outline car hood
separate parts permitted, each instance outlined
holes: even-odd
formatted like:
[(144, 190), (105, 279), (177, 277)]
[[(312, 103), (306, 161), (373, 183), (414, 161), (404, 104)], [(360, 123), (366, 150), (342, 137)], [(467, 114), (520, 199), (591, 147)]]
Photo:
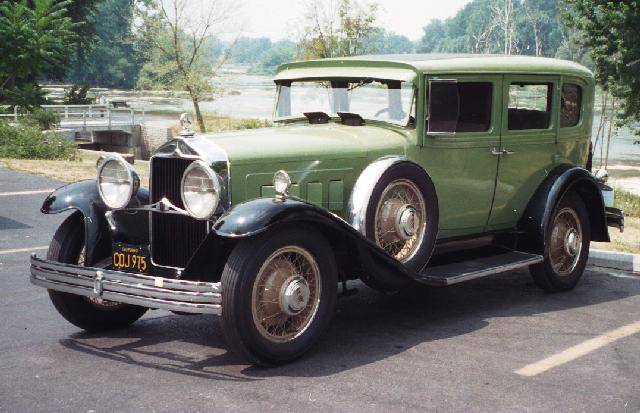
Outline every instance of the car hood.
[(290, 125), (278, 127), (239, 131), (228, 133), (206, 134), (200, 135), (209, 139), (226, 152), (231, 162), (236, 164), (261, 162), (294, 159), (299, 161), (320, 159), (361, 158), (369, 156), (373, 152), (381, 152), (390, 151), (394, 153), (403, 152), (410, 137), (394, 129), (377, 126), (348, 126), (332, 123), (320, 125)]

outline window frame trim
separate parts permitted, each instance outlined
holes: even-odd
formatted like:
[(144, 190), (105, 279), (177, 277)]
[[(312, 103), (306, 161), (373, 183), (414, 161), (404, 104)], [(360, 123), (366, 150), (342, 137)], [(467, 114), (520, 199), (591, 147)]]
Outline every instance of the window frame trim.
[[(503, 74), (486, 73), (488, 74), (429, 74), (425, 75), (425, 90), (421, 97), (424, 109), (424, 130), (422, 134), (426, 143), (428, 139), (435, 139), (444, 141), (461, 142), (476, 142), (480, 140), (492, 141), (500, 137), (500, 133), (502, 100), (502, 90)], [(488, 130), (479, 132), (461, 132), (437, 134), (429, 134), (426, 122), (429, 104), (428, 99), (430, 91), (429, 85), (431, 81), (454, 81), (458, 83), (489, 83), (493, 85), (492, 95), (491, 122)]]

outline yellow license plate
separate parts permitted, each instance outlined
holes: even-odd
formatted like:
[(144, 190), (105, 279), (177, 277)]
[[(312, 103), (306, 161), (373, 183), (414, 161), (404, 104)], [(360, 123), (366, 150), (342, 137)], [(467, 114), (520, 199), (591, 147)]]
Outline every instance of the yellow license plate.
[(113, 250), (112, 261), (114, 269), (139, 273), (146, 273), (149, 266), (149, 256), (148, 251), (144, 248), (133, 246), (129, 246), (121, 244), (115, 244)]

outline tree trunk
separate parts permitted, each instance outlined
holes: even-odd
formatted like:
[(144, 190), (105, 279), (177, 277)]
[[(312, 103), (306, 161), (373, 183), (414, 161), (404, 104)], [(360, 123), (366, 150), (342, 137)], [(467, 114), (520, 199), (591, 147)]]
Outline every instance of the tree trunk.
[(205, 133), (206, 129), (204, 121), (202, 114), (200, 110), (199, 103), (198, 99), (190, 88), (188, 88), (189, 93), (191, 98), (194, 109), (197, 124), (199, 129), (201, 133)]

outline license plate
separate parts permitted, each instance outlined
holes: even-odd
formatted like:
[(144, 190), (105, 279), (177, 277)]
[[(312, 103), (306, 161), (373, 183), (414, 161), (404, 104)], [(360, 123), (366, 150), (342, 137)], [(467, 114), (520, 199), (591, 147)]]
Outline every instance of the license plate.
[(113, 267), (117, 270), (140, 273), (146, 273), (149, 266), (149, 254), (147, 249), (142, 247), (125, 245), (123, 244), (113, 244), (113, 252), (112, 259)]

